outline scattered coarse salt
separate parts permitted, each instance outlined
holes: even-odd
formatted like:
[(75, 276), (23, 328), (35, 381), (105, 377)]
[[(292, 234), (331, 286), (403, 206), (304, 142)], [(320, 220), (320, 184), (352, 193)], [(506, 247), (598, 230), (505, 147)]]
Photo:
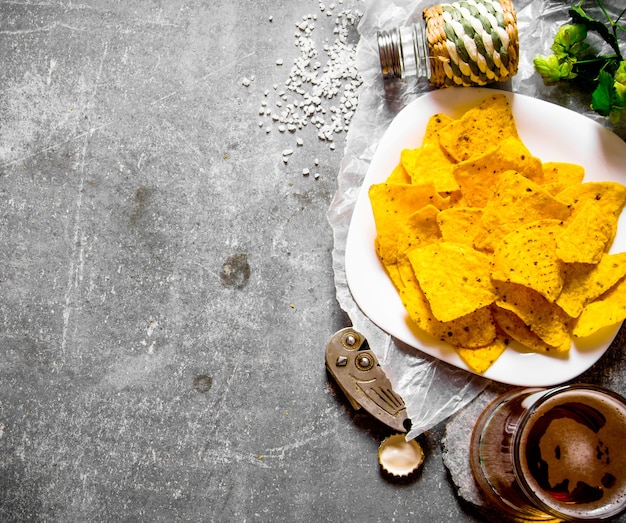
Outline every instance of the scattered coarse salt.
[[(358, 105), (358, 95), (362, 80), (356, 66), (356, 57), (357, 41), (355, 41), (356, 27), (363, 13), (356, 9), (334, 10), (344, 2), (335, 0), (335, 3), (326, 4), (320, 1), (318, 5), (319, 12), (334, 16), (334, 25), (329, 28), (324, 16), (321, 23), (325, 28), (330, 30), (331, 37), (316, 38), (319, 30), (314, 22), (318, 20), (317, 13), (306, 14), (295, 24), (294, 45), (298, 51), (281, 89), (277, 83), (272, 86), (277, 98), (274, 102), (281, 110), (280, 117), (265, 115), (271, 119), (270, 123), (276, 123), (281, 134), (287, 131), (294, 134), (311, 124), (315, 128), (318, 140), (327, 143), (331, 150), (335, 150), (334, 136), (348, 131), (349, 125)], [(295, 143), (299, 147), (304, 146), (304, 140), (298, 136)], [(282, 58), (275, 61), (277, 65), (285, 65)], [(267, 89), (262, 93), (266, 97), (270, 96)], [(267, 124), (266, 131), (271, 127)], [(319, 165), (317, 158), (315, 165)]]
[(242, 85), (246, 87), (250, 86), (251, 82), (251, 80), (249, 78), (245, 77), (242, 80)]
[(302, 174), (305, 176), (309, 176), (310, 172), (311, 171), (307, 168), (305, 168), (302, 170)]

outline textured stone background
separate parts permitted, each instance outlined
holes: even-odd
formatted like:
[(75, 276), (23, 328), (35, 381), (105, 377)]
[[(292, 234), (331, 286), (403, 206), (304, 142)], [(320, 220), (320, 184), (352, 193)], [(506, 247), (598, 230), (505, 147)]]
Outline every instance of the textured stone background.
[[(257, 127), (263, 91), (283, 82), (298, 51), (293, 45), (294, 24), (310, 13), (319, 15), (315, 30), (319, 41), (333, 38), (333, 24), (316, 1), (92, 0), (27, 0), (0, 2), (0, 521), (473, 521), (459, 506), (441, 460), (438, 431), (423, 440), (427, 457), (421, 476), (399, 485), (380, 476), (375, 451), (388, 430), (352, 409), (325, 373), (325, 342), (346, 322), (335, 301), (331, 260), (332, 234), (324, 216), (335, 190), (345, 135), (338, 133), (334, 152), (309, 126), (301, 132), (305, 144), (297, 146), (294, 135)], [(334, 9), (363, 8), (363, 2), (345, 2)], [(286, 147), (295, 149), (287, 165), (281, 157)], [(319, 158), (319, 179), (313, 178), (314, 158)]]

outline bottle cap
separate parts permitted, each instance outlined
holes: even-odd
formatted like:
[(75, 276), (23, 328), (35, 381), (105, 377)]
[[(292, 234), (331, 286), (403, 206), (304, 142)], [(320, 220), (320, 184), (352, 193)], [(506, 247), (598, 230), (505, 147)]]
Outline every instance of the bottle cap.
[(378, 453), (378, 459), (381, 466), (387, 473), (397, 477), (404, 477), (409, 475), (418, 469), (424, 460), (424, 453), (419, 443), (413, 439), (407, 442), (405, 434), (398, 433), (388, 437), (381, 443)]

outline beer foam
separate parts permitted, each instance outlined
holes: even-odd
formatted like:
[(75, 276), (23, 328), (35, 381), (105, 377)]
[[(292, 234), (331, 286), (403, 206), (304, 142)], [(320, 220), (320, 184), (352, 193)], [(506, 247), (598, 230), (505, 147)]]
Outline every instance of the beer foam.
[(554, 419), (540, 440), (539, 446), (541, 458), (548, 464), (548, 479), (550, 487), (554, 488), (563, 483), (567, 483), (567, 489), (571, 495), (578, 483), (582, 482), (593, 488), (603, 489), (607, 475), (615, 477), (619, 474), (615, 461), (611, 464), (609, 455), (611, 448), (616, 449), (619, 442), (615, 440), (615, 434), (603, 429), (596, 433), (585, 425), (568, 418)]
[(539, 403), (525, 425), (519, 440), (520, 444), (521, 465), (529, 486), (535, 496), (545, 504), (570, 517), (602, 517), (605, 513), (612, 514), (620, 511), (626, 496), (626, 447), (623, 443), (623, 435), (626, 431), (626, 406), (610, 396), (605, 396), (595, 391), (572, 389)]

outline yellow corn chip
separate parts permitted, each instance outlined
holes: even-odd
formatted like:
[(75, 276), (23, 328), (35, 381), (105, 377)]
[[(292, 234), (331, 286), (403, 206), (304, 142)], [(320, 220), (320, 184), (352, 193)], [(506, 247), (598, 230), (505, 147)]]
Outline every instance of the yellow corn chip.
[(568, 206), (543, 190), (539, 185), (514, 171), (507, 171), (501, 175), (493, 197), (487, 204), (479, 225), (479, 231), (474, 240), (475, 247), (480, 250), (494, 250), (505, 235), (526, 223), (530, 223), (543, 219), (551, 219), (566, 220), (570, 215), (571, 211)]
[(452, 345), (473, 348), (483, 347), (493, 342), (496, 336), (496, 331), (490, 310), (486, 307), (477, 310), (469, 314), (448, 322), (442, 322), (435, 318), (428, 302), (417, 281), (413, 276), (413, 279), (406, 278), (405, 285), (399, 292), (402, 301), (411, 321), (422, 330), (434, 338)]
[(496, 325), (500, 328), (513, 339), (527, 348), (536, 352), (556, 354), (561, 353), (566, 353), (571, 348), (571, 339), (568, 335), (563, 341), (563, 344), (559, 346), (552, 346), (546, 343), (533, 332), (525, 323), (522, 319), (513, 312), (509, 310), (494, 306), (492, 310)]
[(411, 183), (411, 179), (401, 162), (399, 163), (389, 176), (386, 181), (387, 184), (405, 184), (407, 185)]
[(453, 168), (455, 164), (452, 162), (438, 143), (431, 143), (422, 146), (415, 168), (412, 174), (412, 183), (416, 184), (429, 183), (433, 183), (438, 192), (447, 193), (457, 191), (459, 187), (453, 174)]
[(543, 171), (541, 161), (533, 156), (524, 145), (518, 137), (510, 136), (498, 146), (479, 157), (456, 164), (453, 169), (453, 174), (468, 204), (474, 207), (484, 207), (493, 195), (502, 173), (512, 170), (518, 172), (527, 178), (539, 183), (543, 182)]
[(455, 162), (441, 147), (439, 141), (439, 131), (453, 120), (445, 114), (440, 113), (434, 115), (429, 119), (421, 146), (416, 149), (401, 151), (401, 161), (410, 177), (413, 184), (433, 184), (438, 192), (444, 193), (458, 190), (458, 186), (452, 174), (452, 169)]
[(398, 237), (397, 246), (397, 257), (398, 269), (401, 280), (404, 284), (403, 275), (405, 270), (409, 268), (412, 273), (412, 269), (408, 260), (408, 254), (414, 249), (428, 245), (441, 239), (441, 234), (437, 222), (437, 216), (440, 211), (432, 205), (428, 205), (412, 214), (401, 227)]
[(496, 337), (494, 341), (489, 345), (484, 347), (474, 348), (456, 347), (457, 352), (461, 358), (468, 366), (472, 370), (476, 373), (481, 374), (485, 372), (502, 354), (505, 350), (508, 344), (508, 340), (504, 337)]
[(428, 186), (399, 185), (383, 183), (372, 185), (369, 190), (369, 196), (374, 216), (377, 233), (377, 248), (383, 264), (387, 265), (396, 263), (398, 238), (402, 230), (403, 225), (413, 213), (427, 205), (435, 205), (438, 209), (445, 208), (446, 200), (437, 193), (432, 185)]
[(516, 283), (537, 291), (549, 301), (554, 302), (558, 297), (564, 284), (563, 263), (556, 255), (556, 238), (563, 228), (559, 220), (541, 220), (521, 227), (506, 235), (498, 246), (493, 256), (491, 277), (495, 280), (510, 283)]
[(412, 183), (413, 173), (417, 166), (419, 157), (421, 153), (421, 146), (420, 148), (410, 149), (402, 149), (400, 156), (400, 164), (404, 169), (408, 176), (409, 180), (408, 184)]
[(564, 270), (564, 284), (561, 292), (556, 302), (570, 317), (577, 318), (582, 312), (584, 307), (607, 291), (626, 275), (626, 252), (615, 254), (605, 254), (597, 265), (587, 264), (566, 264)]
[(427, 298), (434, 316), (439, 320), (445, 322), (459, 318), (491, 304), (495, 298), (494, 288), (490, 278), (489, 257), (467, 245), (445, 242), (441, 242), (411, 251), (408, 256), (420, 286)]
[(568, 187), (581, 184), (583, 180), (585, 172), (583, 167), (577, 164), (562, 162), (545, 162), (543, 165), (543, 177), (544, 175), (543, 187), (546, 191), (553, 195), (557, 194)]
[(436, 113), (430, 117), (427, 123), (422, 143), (422, 145), (433, 143), (439, 143), (439, 134), (441, 130), (451, 123), (454, 119), (443, 113)]
[(611, 289), (597, 300), (590, 303), (586, 306), (577, 321), (572, 332), (574, 336), (583, 337), (589, 336), (594, 333), (605, 327), (619, 323), (626, 319), (626, 279), (622, 279)]
[(626, 202), (626, 186), (615, 182), (589, 182), (569, 187), (558, 193), (557, 198), (567, 204), (573, 209), (572, 218), (582, 209), (585, 202), (591, 202), (599, 208), (601, 214), (612, 217), (612, 231), (609, 237), (609, 241), (613, 240), (617, 227), (617, 220)]
[(563, 261), (569, 263), (586, 263), (593, 264), (598, 263), (609, 245), (609, 238), (613, 236), (616, 218), (613, 214), (605, 214), (601, 208), (594, 202), (585, 200), (575, 214), (567, 224), (565, 229), (557, 240), (557, 256)]
[(513, 283), (497, 282), (495, 286), (498, 297), (495, 302), (498, 307), (512, 312), (539, 338), (546, 344), (553, 347), (560, 347), (569, 340), (569, 325), (570, 317), (558, 306), (550, 302), (537, 292), (527, 287)]
[(477, 107), (470, 109), (460, 118), (452, 121), (439, 132), (440, 142), (445, 151), (458, 162), (465, 161), (474, 157), (480, 156), (497, 146), (501, 141), (511, 136), (519, 138), (513, 115), (507, 99), (504, 95), (496, 94), (486, 99)]
[(457, 207), (443, 210), (438, 213), (437, 220), (443, 241), (455, 243), (466, 244), (473, 247), (473, 239), (477, 233), (478, 228), (478, 224), (482, 216), (483, 210), (478, 208), (464, 207)]

